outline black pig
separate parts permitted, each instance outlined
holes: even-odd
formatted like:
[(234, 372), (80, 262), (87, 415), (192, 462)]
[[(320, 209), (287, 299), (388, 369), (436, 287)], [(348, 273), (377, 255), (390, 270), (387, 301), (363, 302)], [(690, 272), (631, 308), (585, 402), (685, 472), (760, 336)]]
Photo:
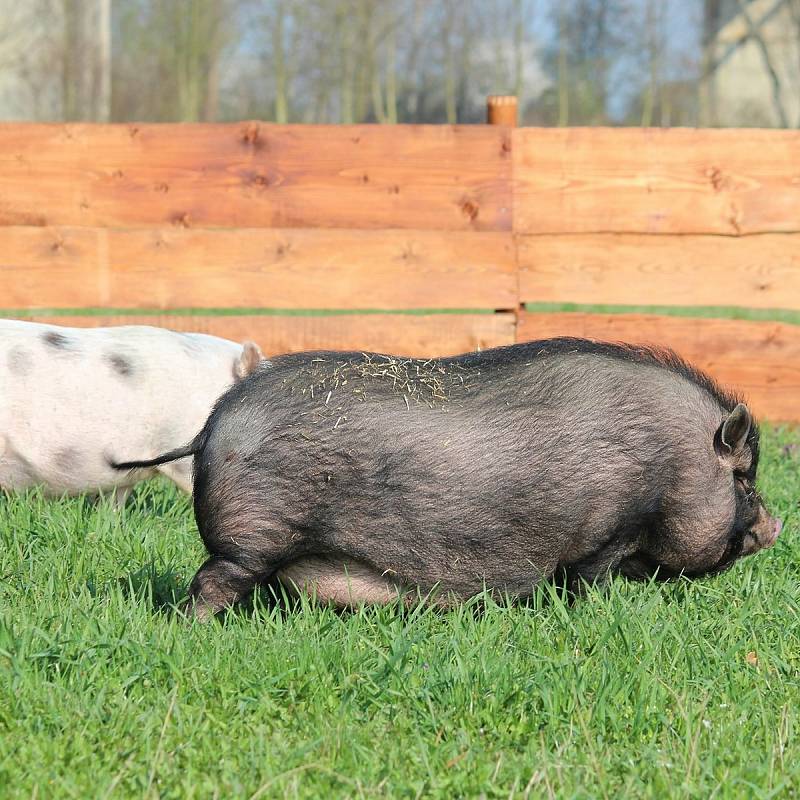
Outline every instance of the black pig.
[(194, 443), (153, 460), (119, 464), (119, 468), (147, 467), (195, 454), (194, 497), (196, 521), (210, 556), (191, 583), (189, 606), (202, 618), (228, 607), (262, 581), (276, 576), (286, 584), (343, 605), (437, 592), (442, 603), (467, 598), (485, 588), (520, 598), (530, 594), (536, 582), (562, 572), (573, 588), (617, 572), (633, 577), (699, 575), (722, 571), (738, 558), (774, 544), (782, 524), (767, 513), (754, 487), (758, 460), (758, 430), (745, 404), (670, 351), (560, 337), (449, 358), (422, 360), (354, 352), (303, 353), (278, 357), (223, 395)]

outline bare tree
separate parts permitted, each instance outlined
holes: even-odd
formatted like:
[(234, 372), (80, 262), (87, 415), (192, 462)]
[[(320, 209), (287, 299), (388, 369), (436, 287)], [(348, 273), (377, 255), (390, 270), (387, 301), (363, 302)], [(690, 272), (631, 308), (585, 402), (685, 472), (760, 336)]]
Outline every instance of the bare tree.
[[(374, 0), (127, 0), (116, 3), (106, 0), (17, 0), (16, 7), (35, 8), (36, 23), (28, 36), (36, 40), (13, 65), (18, 85), (30, 86), (27, 103), (40, 105), (30, 115), (74, 119), (208, 120), (252, 116), (284, 122), (458, 122), (483, 120), (485, 93), (515, 93), (523, 113), (545, 124), (605, 124), (619, 119), (621, 83), (631, 84), (636, 100), (627, 105), (629, 121), (655, 125), (670, 118), (669, 105), (685, 103), (683, 90), (664, 90), (671, 79), (666, 19), (672, 5), (654, 0)], [(645, 21), (632, 36), (631, 21), (642, 8), (647, 10)], [(2, 34), (5, 20), (0, 16), (0, 61), (4, 53)], [(723, 0), (706, 0), (709, 7)]]
[(553, 17), (556, 39), (549, 51), (549, 62), (556, 79), (557, 91), (557, 124), (606, 124), (609, 114), (609, 82), (612, 69), (622, 52), (619, 29), (626, 10), (623, 0), (565, 0), (554, 5)]
[(111, 116), (112, 64), (112, 36), (111, 23), (112, 15), (111, 0), (96, 0), (98, 7), (96, 16), (97, 20), (98, 62), (98, 92), (96, 114), (97, 121), (108, 122)]
[(123, 44), (114, 64), (114, 80), (113, 113), (116, 118), (131, 116), (159, 120), (214, 120), (219, 114), (220, 63), (225, 49), (232, 37), (232, 27), (237, 3), (233, 0), (129, 0), (121, 6), (118, 22)]
[(530, 5), (523, 0), (513, 0), (513, 39), (514, 49), (513, 53), (514, 63), (513, 93), (519, 100), (523, 104), (525, 58), (526, 18), (530, 12)]
[(445, 6), (445, 12), (442, 19), (442, 33), (444, 80), (444, 98), (446, 119), (448, 123), (453, 124), (457, 122), (457, 88), (456, 65), (456, 53), (459, 48), (457, 40), (457, 9), (458, 3), (454, 0), (448, 0)]
[[(665, 5), (659, 0), (645, 0), (643, 42), (644, 57), (648, 79), (644, 94), (640, 124), (644, 127), (650, 127), (653, 123), (654, 113), (657, 102), (662, 103), (664, 95), (660, 90), (662, 79), (662, 67), (666, 50), (664, 21)], [(664, 115), (662, 106), (660, 117), (662, 124)]]
[(395, 19), (388, 32), (386, 48), (386, 65), (385, 69), (386, 95), (386, 114), (385, 123), (396, 124), (398, 120), (397, 93), (397, 43), (399, 19)]
[(272, 42), (275, 89), (275, 98), (274, 107), (275, 121), (279, 123), (287, 123), (289, 119), (288, 81), (288, 70), (285, 44), (287, 21), (287, 5), (285, 0), (277, 0), (275, 4), (274, 17), (272, 26), (273, 32)]
[[(787, 6), (793, 27), (793, 38), (795, 43), (797, 62), (797, 69), (796, 76), (798, 84), (800, 84), (800, 0), (787, 0)], [(796, 122), (796, 127), (800, 128), (800, 110)]]
[(748, 9), (748, 3), (743, 0), (737, 0), (740, 12), (748, 31), (748, 38), (755, 43), (759, 50), (766, 71), (769, 77), (772, 90), (772, 98), (773, 106), (780, 122), (781, 127), (789, 127), (788, 117), (781, 96), (782, 91), (781, 82), (772, 60), (769, 48), (766, 43), (759, 27), (754, 21)]
[(107, 120), (109, 107), (111, 48), (110, 35), (109, 0), (32, 0), (28, 6), (27, 33), (28, 47), (18, 50), (14, 66), (15, 80), (27, 87), (35, 105), (30, 109), (29, 116), (51, 119), (82, 120)]
[(569, 125), (569, 86), (570, 82), (569, 71), (569, 44), (568, 27), (569, 23), (566, 8), (562, 5), (559, 11), (558, 24), (558, 127)]
[(716, 47), (715, 38), (720, 26), (721, 12), (721, 0), (704, 0), (703, 32), (702, 37), (702, 72), (699, 87), (700, 124), (707, 127), (716, 123), (716, 106), (713, 76), (715, 65)]

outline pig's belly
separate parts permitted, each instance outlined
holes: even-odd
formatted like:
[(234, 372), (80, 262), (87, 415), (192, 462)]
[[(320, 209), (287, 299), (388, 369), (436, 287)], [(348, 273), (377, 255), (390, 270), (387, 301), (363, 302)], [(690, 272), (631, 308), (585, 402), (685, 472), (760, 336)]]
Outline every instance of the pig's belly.
[(292, 594), (307, 594), (322, 602), (331, 602), (343, 608), (350, 608), (363, 604), (385, 604), (393, 602), (407, 594), (408, 589), (394, 583), (389, 575), (383, 574), (369, 566), (353, 560), (310, 556), (295, 561), (278, 571), (277, 578)]
[(42, 487), (44, 494), (49, 496), (72, 495), (113, 489), (130, 485), (153, 472), (139, 473), (133, 481), (130, 474), (114, 470), (107, 464), (99, 446), (96, 454), (89, 456), (89, 452), (67, 447), (54, 451), (54, 456), (45, 456), (29, 449), (24, 456), (15, 448), (9, 439), (0, 434), (0, 488), (9, 491), (22, 491), (35, 486)]

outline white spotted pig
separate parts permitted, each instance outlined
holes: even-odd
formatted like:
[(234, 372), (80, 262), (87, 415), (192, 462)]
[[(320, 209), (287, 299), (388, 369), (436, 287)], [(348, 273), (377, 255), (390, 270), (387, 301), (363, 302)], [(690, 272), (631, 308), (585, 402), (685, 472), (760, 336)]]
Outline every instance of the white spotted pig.
[(160, 468), (127, 473), (115, 471), (108, 460), (134, 452), (149, 452), (154, 455), (188, 441), (201, 429), (217, 397), (235, 382), (253, 372), (262, 357), (258, 346), (196, 333), (180, 333), (150, 326), (128, 326), (88, 329), (71, 328), (13, 320), (0, 320), (0, 489), (19, 490), (40, 484), (48, 495), (112, 492), (120, 506), (133, 484), (159, 471), (190, 493), (191, 489), (191, 458), (186, 458)]

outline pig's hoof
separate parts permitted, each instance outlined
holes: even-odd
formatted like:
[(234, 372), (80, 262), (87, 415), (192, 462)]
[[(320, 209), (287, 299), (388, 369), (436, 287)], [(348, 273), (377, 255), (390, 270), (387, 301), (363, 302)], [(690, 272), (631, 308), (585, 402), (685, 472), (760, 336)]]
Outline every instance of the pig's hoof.
[(114, 489), (113, 500), (113, 505), (116, 511), (121, 511), (124, 509), (126, 502), (131, 490), (130, 487), (121, 488)]
[(215, 616), (214, 609), (200, 599), (190, 598), (178, 606), (177, 612), (186, 622), (197, 621), (202, 623), (206, 623), (212, 620)]

